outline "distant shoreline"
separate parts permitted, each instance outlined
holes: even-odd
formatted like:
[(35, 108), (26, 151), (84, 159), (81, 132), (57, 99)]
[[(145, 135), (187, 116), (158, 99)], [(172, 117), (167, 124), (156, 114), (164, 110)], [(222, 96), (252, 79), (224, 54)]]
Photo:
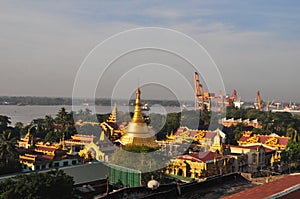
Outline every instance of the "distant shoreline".
[[(61, 106), (65, 105), (66, 106), (74, 104), (72, 98), (68, 97), (48, 97), (26, 96), (0, 96), (0, 105), (12, 105), (25, 106), (29, 105), (31, 106), (35, 105), (42, 106)], [(81, 99), (74, 100), (78, 102), (78, 105), (84, 104), (88, 104), (92, 105), (93, 104), (103, 106), (111, 106), (112, 102), (111, 99), (105, 98), (96, 98), (95, 100), (91, 99), (85, 99), (81, 98)], [(155, 104), (159, 104), (165, 106), (178, 106), (180, 102), (173, 100), (162, 100), (150, 99), (148, 100), (144, 100), (144, 103), (151, 105)], [(117, 100), (113, 100), (113, 103), (123, 104), (123, 105), (128, 104), (128, 100), (124, 99), (115, 99)], [(186, 106), (187, 105), (193, 106), (194, 101), (186, 100), (184, 102)], [(129, 104), (134, 102), (134, 98), (129, 101)]]
[[(29, 106), (69, 106), (73, 105), (73, 101), (71, 97), (50, 97), (42, 96), (44, 97), (34, 96), (0, 96), (0, 105), (6, 105)], [(108, 98), (96, 98), (95, 100), (91, 99), (77, 98), (77, 104), (75, 99), (75, 104), (77, 105), (81, 105), (85, 104), (90, 105), (105, 106), (109, 106), (115, 103), (123, 105), (128, 105), (128, 99), (115, 99), (112, 101)], [(158, 104), (164, 106), (179, 106), (179, 102), (174, 100), (165, 100), (151, 99), (147, 99), (142, 101), (150, 105)], [(183, 104), (186, 106), (194, 106), (194, 100), (183, 100)], [(245, 105), (253, 105), (254, 101), (245, 101)], [(134, 103), (134, 99), (130, 99), (129, 104)], [(282, 102), (283, 105), (287, 105), (291, 102)], [(300, 102), (294, 102), (292, 103), (300, 104)]]

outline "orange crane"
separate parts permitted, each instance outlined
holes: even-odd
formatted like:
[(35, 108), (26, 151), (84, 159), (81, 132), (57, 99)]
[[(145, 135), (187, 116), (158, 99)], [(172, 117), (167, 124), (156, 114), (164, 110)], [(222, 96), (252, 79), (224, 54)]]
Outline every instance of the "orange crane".
[(237, 91), (234, 89), (233, 93), (231, 97), (226, 97), (227, 103), (226, 101), (226, 106), (232, 106), (234, 101), (238, 100), (237, 99)]
[(256, 96), (256, 106), (255, 107), (260, 110), (263, 110), (264, 103), (262, 99), (261, 98), (260, 93), (261, 92), (257, 91)]
[(205, 110), (206, 108), (209, 112), (211, 108), (211, 104), (212, 100), (215, 100), (215, 107), (216, 111), (221, 110), (224, 106), (224, 105), (228, 106), (232, 106), (234, 102), (238, 99), (237, 96), (237, 92), (235, 89), (231, 97), (225, 96), (224, 96), (220, 90), (220, 96), (215, 95), (215, 93), (213, 93), (205, 92), (203, 86), (200, 82), (199, 78), (199, 74), (196, 72), (194, 72), (194, 79), (195, 99), (195, 110), (198, 108), (200, 108), (200, 110)]
[(202, 84), (201, 84), (199, 79), (199, 75), (196, 71), (194, 74), (194, 79), (195, 97), (195, 109), (200, 108), (200, 110), (205, 110), (206, 108), (209, 112), (211, 105), (211, 99), (214, 97), (209, 93), (204, 91)]

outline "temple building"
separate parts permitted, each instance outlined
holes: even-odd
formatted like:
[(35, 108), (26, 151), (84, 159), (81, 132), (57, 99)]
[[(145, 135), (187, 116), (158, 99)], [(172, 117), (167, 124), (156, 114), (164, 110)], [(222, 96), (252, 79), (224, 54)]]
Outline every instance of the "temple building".
[(195, 144), (200, 148), (201, 148), (201, 151), (211, 151), (215, 152), (217, 151), (222, 152), (226, 137), (226, 134), (219, 129), (214, 130), (216, 131), (206, 130), (198, 130), (190, 129), (186, 127), (180, 127), (176, 132), (171, 134), (172, 135), (167, 136), (167, 140), (166, 143), (179, 144), (181, 144), (185, 142), (190, 143), (193, 141), (199, 144)]
[(19, 161), (22, 167), (22, 171), (26, 172), (29, 171), (33, 171), (47, 169), (75, 165), (80, 163), (78, 157), (69, 154), (67, 149), (63, 137), (59, 143), (49, 144), (50, 143), (37, 142), (33, 134), (29, 129), (27, 134), (18, 142), (19, 146), (18, 148), (19, 156)]
[[(121, 136), (121, 131), (119, 125), (117, 123), (117, 107), (115, 103), (113, 110), (109, 117), (106, 121), (101, 123), (100, 125), (102, 129), (102, 131), (108, 139), (112, 142), (113, 142), (120, 138)], [(104, 136), (103, 134), (102, 136)]]
[(29, 171), (33, 171), (61, 167), (75, 165), (79, 164), (79, 160), (78, 157), (67, 154), (67, 151), (56, 147), (54, 146), (42, 146), (42, 145), (33, 149), (29, 149), (21, 148), (18, 149), (19, 153), (19, 160), (22, 167), (22, 171), (26, 172)]
[(261, 144), (264, 146), (272, 147), (275, 150), (281, 150), (285, 149), (288, 143), (289, 137), (279, 136), (276, 134), (275, 133), (268, 135), (252, 134), (252, 132), (247, 131), (246, 133), (245, 131), (239, 140), (238, 143), (240, 146), (246, 146), (256, 144)]
[(95, 136), (91, 135), (88, 135), (76, 134), (72, 136), (71, 137), (71, 138), (64, 141), (66, 148), (68, 148), (70, 153), (73, 154), (73, 153), (75, 154), (84, 148), (84, 147), (92, 142), (94, 142), (96, 141)]
[(127, 126), (123, 129), (122, 130), (122, 137), (118, 141), (121, 145), (125, 146), (128, 145), (143, 146), (147, 146), (153, 148), (158, 147), (158, 145), (156, 141), (155, 140), (155, 132), (150, 128), (149, 128), (144, 119), (142, 115), (140, 98), (141, 92), (139, 88), (137, 88), (136, 91), (136, 96), (134, 112), (133, 116), (131, 120)]
[(34, 139), (32, 135), (30, 135), (30, 131), (28, 129), (28, 133), (22, 138), (18, 141), (18, 146), (24, 148), (29, 148), (34, 145)]
[(238, 142), (239, 146), (230, 146), (231, 152), (233, 154), (246, 154), (248, 157), (248, 172), (255, 172), (259, 168), (269, 168), (272, 170), (281, 172), (288, 169), (287, 162), (283, 161), (285, 159), (280, 156), (282, 156), (281, 152), (285, 149), (288, 143), (289, 137), (279, 136), (273, 133), (269, 135), (251, 134), (253, 133), (248, 131), (244, 132)]
[[(271, 159), (276, 153), (276, 161), (280, 156), (280, 154), (273, 149), (273, 148), (259, 144), (253, 144), (255, 145), (247, 146), (237, 146), (231, 145), (230, 148), (230, 155), (236, 159), (237, 159), (235, 167), (235, 171), (248, 172), (253, 173), (258, 171), (258, 169), (262, 169), (268, 167), (266, 166), (270, 166)], [(243, 158), (243, 156), (246, 156), (246, 159)]]
[(225, 145), (226, 134), (219, 129), (217, 129), (215, 131), (207, 130), (196, 130), (181, 126), (175, 133), (171, 133), (167, 138), (166, 145), (176, 145), (184, 143), (191, 143), (192, 148), (186, 153), (182, 155), (176, 156), (167, 166), (165, 172), (169, 174), (191, 178), (196, 179), (204, 178), (210, 176), (228, 173), (232, 172), (235, 168), (234, 166), (236, 161), (233, 157), (229, 155), (228, 149)]
[(166, 173), (169, 174), (193, 178), (202, 178), (215, 175), (228, 173), (232, 172), (234, 161), (233, 157), (223, 155), (212, 151), (203, 152), (193, 153), (177, 156), (176, 159), (172, 160), (170, 164), (166, 168)]

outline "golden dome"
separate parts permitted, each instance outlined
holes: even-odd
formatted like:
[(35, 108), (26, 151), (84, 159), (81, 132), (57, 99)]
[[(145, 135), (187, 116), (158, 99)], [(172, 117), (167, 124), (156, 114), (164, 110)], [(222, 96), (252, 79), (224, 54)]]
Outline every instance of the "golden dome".
[(155, 147), (159, 145), (155, 142), (155, 134), (147, 125), (142, 115), (141, 109), (140, 96), (141, 92), (139, 88), (137, 88), (136, 91), (136, 98), (135, 103), (134, 114), (132, 119), (128, 126), (124, 128), (124, 134), (121, 138), (121, 143), (124, 145), (132, 144), (133, 145), (138, 145), (140, 146), (145, 145), (151, 147)]

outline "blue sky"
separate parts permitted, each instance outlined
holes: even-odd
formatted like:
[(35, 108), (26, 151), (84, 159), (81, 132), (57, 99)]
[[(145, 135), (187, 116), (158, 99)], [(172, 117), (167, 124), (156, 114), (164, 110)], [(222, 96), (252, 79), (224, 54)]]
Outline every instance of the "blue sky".
[[(151, 26), (170, 28), (180, 31), (192, 37), (206, 48), (218, 66), (223, 77), (226, 89), (229, 93), (236, 88), (243, 99), (254, 100), (256, 90), (261, 90), (262, 97), (268, 100), (300, 101), (298, 91), (300, 84), (299, 77), (300, 31), (300, 2), (293, 0), (270, 0), (266, 1), (252, 0), (235, 0), (227, 1), (223, 0), (205, 1), (161, 1), (157, 0), (113, 1), (85, 1), (81, 0), (65, 1), (0, 1), (0, 63), (2, 70), (0, 77), (0, 95), (71, 96), (73, 85), (77, 70), (85, 57), (97, 44), (112, 35), (131, 28)], [(14, 82), (8, 85), (10, 81)]]

